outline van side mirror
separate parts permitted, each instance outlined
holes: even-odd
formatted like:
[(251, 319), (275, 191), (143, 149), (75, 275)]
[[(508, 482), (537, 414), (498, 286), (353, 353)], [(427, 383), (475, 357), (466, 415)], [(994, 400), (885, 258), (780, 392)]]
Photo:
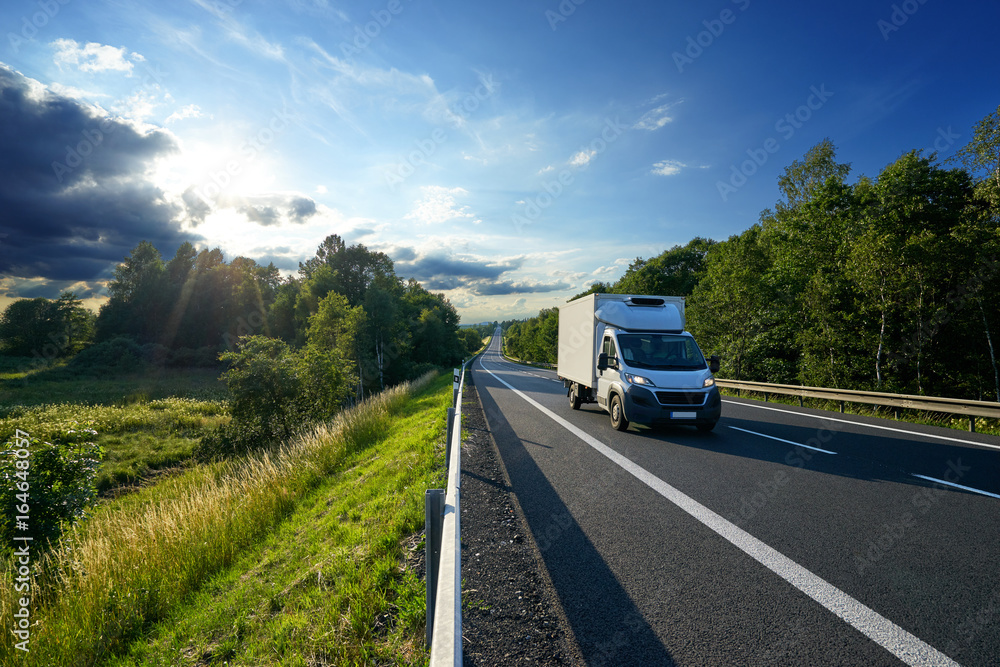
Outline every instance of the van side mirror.
[(597, 369), (602, 372), (608, 368), (608, 353), (601, 353), (598, 358)]
[(709, 363), (709, 369), (713, 374), (719, 372), (721, 359), (718, 355), (711, 355)]

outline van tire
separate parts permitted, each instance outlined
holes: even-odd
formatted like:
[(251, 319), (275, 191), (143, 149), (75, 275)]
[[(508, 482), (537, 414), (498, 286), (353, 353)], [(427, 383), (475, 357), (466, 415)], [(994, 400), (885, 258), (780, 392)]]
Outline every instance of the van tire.
[(613, 394), (609, 406), (609, 411), (613, 428), (618, 431), (626, 431), (629, 426), (629, 422), (625, 415), (622, 401), (619, 395)]
[(581, 405), (581, 400), (577, 392), (575, 384), (569, 390), (569, 402), (571, 409), (575, 410), (579, 410)]
[(697, 427), (698, 431), (702, 433), (707, 433), (712, 431), (715, 427), (717, 423), (716, 421), (712, 421), (714, 422), (698, 424)]

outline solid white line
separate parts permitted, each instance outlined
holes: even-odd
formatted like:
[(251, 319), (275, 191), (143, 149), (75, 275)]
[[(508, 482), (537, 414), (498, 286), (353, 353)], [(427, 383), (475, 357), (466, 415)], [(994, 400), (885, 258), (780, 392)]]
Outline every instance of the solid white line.
[(836, 452), (826, 450), (816, 447), (803, 444), (780, 438), (749, 430), (733, 426), (729, 426), (731, 429), (751, 434), (781, 442), (813, 450), (818, 452), (836, 455)]
[(912, 476), (929, 481), (965, 490), (994, 498), (1000, 499), (1000, 495), (995, 494), (970, 487), (962, 485), (913, 473), (911, 473)]
[(545, 407), (488, 370), (484, 369), (505, 386), (606, 457), (728, 541), (903, 661), (910, 666), (950, 666), (958, 664), (936, 649), (856, 600), (659, 478)]
[(746, 407), (774, 411), (806, 417), (810, 417), (832, 422), (844, 423), (858, 426), (941, 440), (1000, 450), (1000, 445), (995, 445), (945, 436), (925, 433), (896, 428), (865, 423), (795, 411), (747, 403), (742, 403), (724, 399), (723, 402)]

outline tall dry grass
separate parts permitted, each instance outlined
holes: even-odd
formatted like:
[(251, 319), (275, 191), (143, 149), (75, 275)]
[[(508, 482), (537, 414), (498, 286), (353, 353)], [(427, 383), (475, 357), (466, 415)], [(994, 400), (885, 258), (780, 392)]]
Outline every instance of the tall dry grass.
[(431, 381), (432, 373), (415, 382), (390, 389), (344, 412), (331, 423), (314, 428), (272, 453), (200, 468), (109, 505), (69, 532), (51, 551), (32, 560), (30, 652), (15, 649), (14, 615), (24, 594), (15, 590), (16, 573), (9, 563), (0, 574), (0, 625), (6, 638), (0, 645), (0, 665), (93, 665), (123, 649), (142, 628), (164, 617), (213, 573), (228, 565), (240, 551), (250, 546), (292, 510), (305, 493), (352, 454), (378, 442), (388, 430), (389, 421), (413, 393)]

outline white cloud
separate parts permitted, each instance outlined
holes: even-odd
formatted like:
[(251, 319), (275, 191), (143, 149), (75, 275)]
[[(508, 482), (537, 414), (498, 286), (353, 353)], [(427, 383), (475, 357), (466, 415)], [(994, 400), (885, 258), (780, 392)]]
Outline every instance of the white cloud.
[(190, 104), (176, 111), (166, 118), (165, 124), (169, 124), (176, 121), (188, 118), (195, 118), (200, 117), (203, 115), (200, 108), (195, 104)]
[[(430, 224), (437, 224), (458, 218), (475, 218), (466, 206), (456, 207), (455, 196), (468, 194), (468, 191), (461, 187), (449, 188), (442, 186), (426, 186), (422, 188), (425, 198), (415, 203), (415, 207), (403, 218)], [(473, 220), (474, 224), (481, 221)]]
[(120, 101), (112, 106), (112, 110), (122, 117), (135, 121), (139, 123), (143, 123), (154, 115), (156, 109), (162, 102), (154, 92), (145, 90), (140, 90)]
[(82, 46), (73, 39), (58, 39), (50, 44), (56, 49), (54, 61), (62, 70), (63, 65), (74, 66), (84, 72), (121, 71), (131, 76), (135, 63), (145, 61), (144, 57), (136, 53), (130, 53), (123, 47), (117, 48), (92, 42), (86, 44)]
[(629, 265), (632, 260), (628, 258), (618, 258), (609, 266), (603, 266), (599, 267), (592, 272), (592, 275), (599, 276), (614, 273)]
[(79, 100), (85, 103), (90, 100), (110, 97), (108, 94), (85, 90), (70, 86), (63, 85), (56, 82), (49, 85), (50, 90), (60, 95)]
[(680, 162), (672, 160), (664, 160), (654, 164), (651, 173), (664, 176), (669, 176), (678, 174), (686, 165)]
[(700, 165), (696, 166), (690, 165), (674, 160), (663, 160), (654, 164), (651, 173), (656, 175), (669, 176), (675, 175), (681, 172), (681, 170), (690, 168), (705, 169), (709, 168), (708, 165)]
[(668, 104), (662, 105), (654, 109), (647, 112), (634, 124), (633, 129), (640, 129), (650, 131), (656, 131), (674, 120), (668, 113), (670, 109), (680, 103), (679, 101)]
[(586, 167), (597, 154), (596, 150), (590, 149), (592, 150), (582, 150), (572, 156), (569, 161), (569, 165), (576, 167)]

